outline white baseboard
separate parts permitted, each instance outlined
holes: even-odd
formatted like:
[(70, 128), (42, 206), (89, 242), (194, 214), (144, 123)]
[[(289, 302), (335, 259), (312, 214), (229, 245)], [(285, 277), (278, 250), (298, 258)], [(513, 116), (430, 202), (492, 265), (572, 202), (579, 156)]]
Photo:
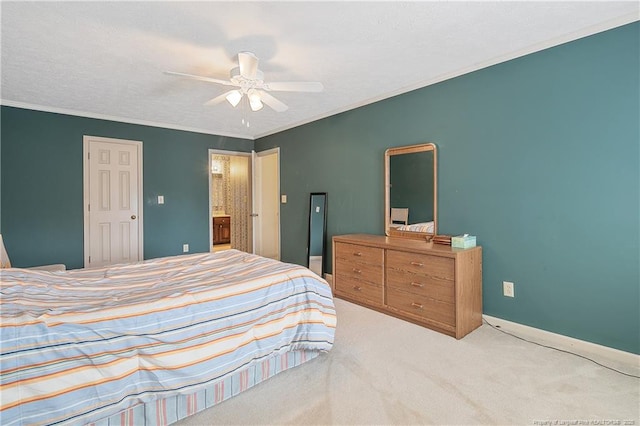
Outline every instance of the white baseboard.
[(483, 314), (483, 318), (489, 323), (505, 331), (526, 339), (539, 343), (579, 354), (588, 357), (591, 355), (601, 357), (640, 369), (640, 356), (632, 353), (589, 342), (574, 338), (550, 332), (540, 329), (509, 321)]

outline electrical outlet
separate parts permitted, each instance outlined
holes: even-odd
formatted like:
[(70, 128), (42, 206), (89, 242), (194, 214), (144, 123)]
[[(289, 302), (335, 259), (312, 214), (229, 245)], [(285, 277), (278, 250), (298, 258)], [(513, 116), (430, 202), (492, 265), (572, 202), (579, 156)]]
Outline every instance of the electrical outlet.
[(507, 297), (515, 297), (514, 290), (514, 284), (513, 282), (503, 281), (503, 295)]
[(185, 253), (189, 252), (189, 244), (183, 244), (183, 252)]

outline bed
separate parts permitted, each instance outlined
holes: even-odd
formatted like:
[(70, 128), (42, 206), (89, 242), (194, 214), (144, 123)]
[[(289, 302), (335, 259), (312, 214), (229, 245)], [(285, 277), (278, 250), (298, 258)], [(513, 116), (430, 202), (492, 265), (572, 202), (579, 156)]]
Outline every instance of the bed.
[(428, 222), (416, 223), (405, 225), (392, 224), (393, 228), (399, 231), (410, 231), (415, 232), (434, 233), (434, 221)]
[(234, 250), (169, 257), (96, 269), (51, 272), (13, 268), (0, 270), (1, 299), (0, 422), (3, 426), (33, 424), (166, 425), (227, 399), (282, 371), (310, 360), (332, 348), (336, 323), (336, 315), (330, 288), (324, 280), (305, 268)]

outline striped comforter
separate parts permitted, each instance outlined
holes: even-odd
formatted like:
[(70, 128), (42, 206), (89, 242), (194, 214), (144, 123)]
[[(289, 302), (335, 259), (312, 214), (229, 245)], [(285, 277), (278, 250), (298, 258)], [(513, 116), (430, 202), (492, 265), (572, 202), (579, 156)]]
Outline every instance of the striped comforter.
[(276, 354), (296, 350), (329, 351), (333, 345), (336, 316), (330, 289), (326, 282), (305, 268), (233, 250), (223, 252), (170, 257), (97, 269), (50, 272), (16, 269), (0, 270), (1, 296), (0, 425), (51, 424), (84, 424), (95, 421), (134, 405), (177, 394), (192, 393), (211, 381), (219, 379)]

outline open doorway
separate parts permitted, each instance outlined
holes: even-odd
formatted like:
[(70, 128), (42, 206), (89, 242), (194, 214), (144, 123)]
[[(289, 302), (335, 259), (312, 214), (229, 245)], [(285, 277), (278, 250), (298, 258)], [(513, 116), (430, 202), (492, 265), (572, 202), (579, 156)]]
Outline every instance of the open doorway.
[(219, 251), (232, 248), (247, 252), (253, 252), (252, 209), (252, 195), (251, 154), (247, 153), (213, 150), (209, 150), (210, 178), (210, 241), (211, 251)]
[(280, 261), (280, 208), (279, 147), (258, 153), (249, 153), (214, 150), (209, 150), (210, 225), (210, 252), (226, 250), (231, 248), (275, 259)]

